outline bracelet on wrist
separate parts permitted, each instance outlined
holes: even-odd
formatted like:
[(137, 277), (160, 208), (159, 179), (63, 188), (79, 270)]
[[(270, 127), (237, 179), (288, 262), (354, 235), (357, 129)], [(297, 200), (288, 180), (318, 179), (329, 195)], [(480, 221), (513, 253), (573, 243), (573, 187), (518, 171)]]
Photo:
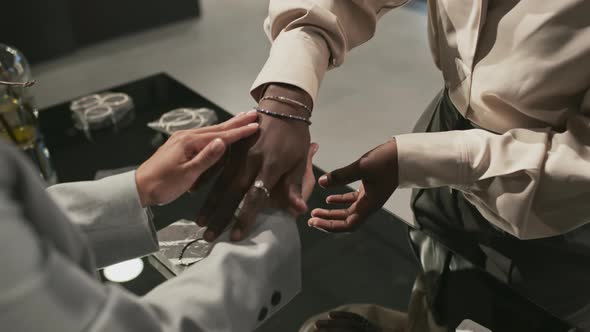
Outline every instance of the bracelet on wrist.
[(312, 111), (310, 107), (299, 101), (294, 99), (282, 96), (268, 95), (269, 96), (265, 96), (258, 101), (261, 102), (265, 100), (271, 100), (297, 107), (304, 109), (309, 115), (310, 116), (312, 115)]
[(254, 107), (255, 110), (259, 113), (268, 115), (273, 117), (285, 119), (290, 120), (294, 120), (298, 121), (305, 122), (308, 126), (312, 124), (310, 120), (304, 117), (293, 115), (280, 113), (271, 111), (258, 107)]

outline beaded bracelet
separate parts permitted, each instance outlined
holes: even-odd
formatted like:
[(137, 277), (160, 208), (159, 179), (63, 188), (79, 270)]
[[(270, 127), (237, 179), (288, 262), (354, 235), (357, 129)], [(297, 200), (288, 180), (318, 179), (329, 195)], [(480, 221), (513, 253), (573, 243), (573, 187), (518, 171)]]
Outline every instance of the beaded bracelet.
[(312, 125), (311, 121), (304, 117), (297, 116), (293, 115), (280, 113), (271, 111), (258, 107), (254, 107), (255, 110), (259, 113), (265, 114), (271, 116), (279, 118), (294, 120), (305, 122), (308, 125)]
[(287, 104), (288, 104), (302, 108), (308, 112), (311, 117), (312, 112), (311, 108), (303, 103), (293, 99), (287, 97), (270, 95), (269, 96), (265, 96), (258, 101), (261, 102), (265, 100), (272, 100)]

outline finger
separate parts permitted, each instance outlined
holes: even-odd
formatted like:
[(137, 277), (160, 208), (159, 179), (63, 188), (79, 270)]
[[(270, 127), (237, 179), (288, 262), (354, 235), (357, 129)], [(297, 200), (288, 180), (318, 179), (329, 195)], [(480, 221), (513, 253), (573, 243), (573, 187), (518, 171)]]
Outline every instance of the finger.
[(373, 212), (379, 209), (382, 205), (376, 204), (363, 193), (359, 195), (359, 199), (348, 208), (350, 215), (347, 217), (346, 222), (348, 224), (353, 228), (355, 228), (362, 223), (366, 221)]
[(258, 113), (254, 109), (249, 111), (240, 113), (234, 117), (220, 124), (220, 130), (227, 130), (236, 128), (241, 127), (258, 120)]
[[(212, 241), (231, 223), (242, 200), (245, 200), (245, 196), (252, 185), (254, 181), (258, 164), (255, 160), (246, 160), (245, 164), (233, 163), (240, 165), (239, 169), (235, 169), (233, 176), (229, 177), (227, 182), (223, 189), (224, 192), (218, 198), (217, 206), (210, 219), (209, 226), (204, 236), (205, 240)], [(239, 155), (237, 159), (242, 159)]]
[(363, 199), (366, 201), (365, 195), (346, 210), (327, 210), (317, 209), (320, 211), (314, 210), (312, 213), (323, 215), (329, 218), (313, 217), (308, 221), (308, 226), (335, 233), (342, 232), (349, 232), (355, 229), (365, 219), (364, 215), (359, 215), (359, 203), (362, 207), (361, 212), (367, 210), (363, 205)]
[(227, 151), (215, 164), (210, 167), (197, 178), (194, 182), (189, 191), (190, 192), (197, 190), (198, 187), (210, 180), (216, 177), (223, 168), (224, 164), (224, 158), (227, 154)]
[(315, 209), (311, 212), (311, 216), (314, 218), (326, 219), (333, 220), (346, 220), (350, 214), (350, 212), (346, 209), (335, 209), (331, 210), (327, 209)]
[(188, 140), (188, 144), (193, 150), (197, 151), (201, 150), (205, 146), (211, 141), (218, 138), (222, 139), (228, 146), (242, 139), (252, 135), (258, 131), (259, 127), (258, 123), (250, 123), (248, 125), (228, 130), (221, 132), (199, 133), (188, 133), (185, 139)]
[(236, 210), (237, 210), (245, 193), (241, 189), (240, 187), (234, 186), (230, 186), (225, 192), (220, 202), (217, 206), (216, 211), (213, 213), (207, 229), (204, 235), (204, 239), (209, 242), (214, 241), (226, 228), (232, 221)]
[(208, 226), (210, 220), (213, 213), (217, 207), (223, 194), (223, 188), (227, 182), (228, 170), (224, 170), (219, 177), (215, 182), (211, 190), (208, 194), (204, 204), (201, 208), (195, 222), (198, 226), (203, 227)]
[(259, 123), (250, 123), (248, 125), (228, 130), (220, 133), (220, 138), (222, 138), (226, 144), (232, 144), (240, 140), (250, 136), (257, 132), (259, 128)]
[(231, 183), (232, 177), (238, 170), (238, 165), (236, 164), (228, 163), (221, 173), (217, 180), (215, 182), (202, 207), (196, 220), (197, 225), (204, 227), (208, 225), (214, 212), (215, 212), (222, 199), (227, 186)]
[(296, 168), (287, 174), (285, 176), (282, 180), (282, 185), (284, 189), (285, 193), (284, 197), (287, 197), (288, 201), (286, 202), (286, 206), (290, 207), (295, 213), (296, 216), (307, 211), (307, 205), (303, 197), (302, 193), (303, 179), (305, 172), (306, 163), (301, 162)]
[(222, 139), (217, 138), (209, 143), (206, 147), (199, 152), (195, 157), (185, 164), (186, 168), (190, 170), (193, 176), (192, 181), (193, 183), (196, 179), (198, 177), (207, 170), (220, 160), (223, 155), (225, 151), (226, 147)]
[(326, 202), (329, 204), (350, 204), (358, 199), (359, 193), (358, 191), (355, 191), (343, 194), (331, 195), (326, 198)]
[[(269, 199), (266, 191), (261, 188), (250, 188), (248, 193), (244, 199), (244, 203), (236, 222), (233, 227), (230, 237), (231, 241), (239, 241), (245, 236), (255, 223), (257, 215)], [(278, 181), (277, 177), (270, 166), (266, 165), (256, 179), (261, 182), (264, 187), (270, 194)]]
[(303, 176), (302, 185), (302, 192), (301, 194), (303, 201), (306, 201), (311, 195), (315, 186), (315, 178), (313, 170), (313, 158), (319, 149), (319, 145), (316, 143), (312, 143), (310, 146), (305, 172)]
[[(296, 169), (289, 173), (279, 181), (280, 192), (275, 195), (273, 193), (273, 200), (278, 203), (281, 208), (288, 210), (289, 213), (296, 217), (297, 217), (308, 210), (307, 201), (313, 191), (315, 184), (315, 180), (312, 163), (313, 157), (320, 147), (317, 143), (311, 143), (308, 152), (306, 164), (299, 163)], [(286, 200), (279, 200), (286, 197)]]
[(313, 158), (315, 155), (319, 150), (319, 144), (314, 142), (310, 144), (310, 147), (308, 151), (308, 156), (306, 166), (306, 171), (308, 172), (312, 172), (313, 174)]
[(350, 232), (354, 228), (344, 220), (335, 220), (312, 217), (308, 222), (308, 226), (316, 228), (332, 233)]
[(319, 180), (319, 184), (323, 187), (339, 186), (348, 184), (361, 179), (361, 173), (359, 165), (359, 161), (358, 160), (348, 165), (339, 169), (333, 171), (322, 176)]
[(222, 123), (216, 125), (199, 128), (191, 129), (187, 130), (192, 133), (202, 134), (206, 133), (219, 132), (240, 127), (244, 126), (253, 122), (257, 121), (258, 117), (257, 112), (254, 110), (247, 112), (242, 112), (238, 114), (230, 119)]
[(253, 186), (251, 186), (244, 199), (243, 205), (238, 215), (236, 223), (234, 225), (230, 234), (230, 240), (235, 241), (239, 241), (245, 236), (255, 223), (257, 213), (264, 207), (268, 199), (264, 191)]

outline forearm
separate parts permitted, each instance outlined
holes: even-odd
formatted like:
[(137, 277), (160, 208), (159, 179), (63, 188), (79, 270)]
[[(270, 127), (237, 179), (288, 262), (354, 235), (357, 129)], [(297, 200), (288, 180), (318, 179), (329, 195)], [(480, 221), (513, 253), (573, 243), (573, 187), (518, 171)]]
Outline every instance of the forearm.
[(502, 135), (498, 135), (482, 130), (474, 130), (402, 135), (397, 136), (400, 186), (418, 188), (449, 186), (464, 192), (466, 196), (491, 223), (520, 238), (525, 239), (553, 236), (567, 232), (586, 223), (590, 218), (590, 206), (584, 202), (590, 199), (590, 175), (587, 171), (590, 167), (590, 135), (588, 131), (588, 118), (576, 117), (569, 122), (567, 131), (560, 133), (549, 130), (514, 129)]
[(265, 22), (265, 29), (269, 37), (273, 42), (269, 58), (252, 86), (252, 95), (257, 101), (261, 96), (266, 84), (276, 82), (297, 86), (308, 94), (314, 103), (317, 98), (317, 93), (325, 72), (330, 68), (342, 64), (348, 51), (370, 39), (375, 34), (377, 20), (390, 9), (403, 5), (408, 0), (370, 1), (344, 1), (338, 0), (324, 1), (302, 0), (292, 1), (270, 0), (269, 15)]

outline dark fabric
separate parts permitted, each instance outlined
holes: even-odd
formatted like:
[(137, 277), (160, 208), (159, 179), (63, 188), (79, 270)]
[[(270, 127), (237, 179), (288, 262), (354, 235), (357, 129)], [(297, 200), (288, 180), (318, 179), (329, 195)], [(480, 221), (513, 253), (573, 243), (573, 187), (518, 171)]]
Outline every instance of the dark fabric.
[[(410, 229), (410, 239), (425, 272), (433, 272), (438, 276), (444, 275), (446, 270), (457, 270), (472, 264), (489, 272), (495, 277), (508, 284), (519, 293), (550, 312), (580, 327), (590, 330), (590, 223), (565, 235), (535, 240), (520, 240), (492, 225), (465, 198), (462, 193), (447, 187), (418, 190), (413, 192), (411, 205), (419, 230)], [(439, 94), (424, 113), (432, 115), (423, 118), (415, 128), (430, 132), (473, 129), (473, 125), (456, 110), (445, 92)], [(445, 276), (434, 279), (433, 287), (440, 289), (445, 281)], [(432, 242), (441, 242), (444, 246), (434, 245), (434, 250)], [(444, 319), (444, 314), (439, 311), (438, 319)], [(433, 306), (441, 300), (433, 297)], [(452, 254), (451, 252), (459, 253), (462, 258)], [(442, 296), (440, 292), (434, 292), (435, 296)]]

